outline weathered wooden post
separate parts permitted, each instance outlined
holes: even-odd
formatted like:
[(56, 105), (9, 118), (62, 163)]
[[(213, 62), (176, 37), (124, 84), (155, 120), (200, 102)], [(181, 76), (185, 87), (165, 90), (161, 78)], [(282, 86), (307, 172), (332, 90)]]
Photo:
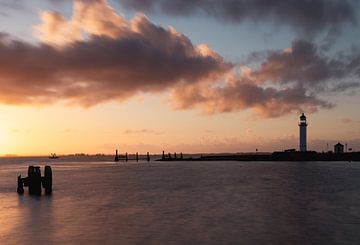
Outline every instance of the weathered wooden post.
[(43, 188), (45, 189), (45, 193), (46, 195), (50, 195), (52, 192), (52, 171), (50, 166), (45, 166), (44, 177), (42, 181)]
[(119, 161), (118, 151), (116, 148), (116, 153), (114, 161), (117, 162)]
[(147, 154), (147, 161), (150, 162), (150, 155), (148, 151)]
[(18, 185), (17, 189), (17, 193), (22, 195), (24, 192), (23, 183), (23, 181), (20, 174), (18, 177), (18, 182), (17, 180)]
[(177, 159), (177, 155), (175, 151), (174, 156), (174, 158)]
[(171, 155), (172, 154), (168, 153), (168, 158), (171, 159)]
[(128, 160), (128, 153), (126, 151), (125, 157), (127, 163)]
[(29, 166), (28, 170), (29, 176), (28, 174), (29, 180), (29, 194), (34, 195), (41, 195), (41, 174), (40, 167), (36, 166), (37, 167), (31, 166)]
[(138, 163), (138, 152), (136, 152), (136, 160)]
[(166, 152), (162, 151), (162, 158), (164, 161), (165, 157), (165, 153)]
[(45, 168), (44, 177), (41, 176), (41, 172), (40, 167), (36, 166), (29, 166), (28, 169), (28, 177), (23, 178), (22, 179), (20, 174), (17, 179), (18, 185), (17, 191), (20, 195), (24, 193), (24, 186), (29, 188), (29, 194), (32, 195), (41, 195), (41, 188), (43, 187), (45, 190), (45, 194), (49, 195), (50, 194), (52, 193), (52, 174), (51, 167), (49, 166), (45, 166)]
[(181, 151), (180, 156), (181, 161), (183, 158), (183, 153)]

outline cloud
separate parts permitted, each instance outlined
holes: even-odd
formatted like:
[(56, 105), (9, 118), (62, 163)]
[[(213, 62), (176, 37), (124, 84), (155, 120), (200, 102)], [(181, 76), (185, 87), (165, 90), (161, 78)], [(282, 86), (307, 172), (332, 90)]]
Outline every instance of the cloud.
[[(201, 83), (189, 85), (185, 85), (180, 89), (174, 90), (172, 94), (175, 108), (181, 109), (198, 108), (208, 114), (239, 111), (251, 108), (255, 110), (258, 115), (266, 117), (278, 117), (289, 113), (305, 111), (314, 112), (322, 108), (331, 108), (335, 106), (320, 96), (331, 92), (336, 93), (355, 89), (360, 86), (359, 77), (357, 73), (358, 68), (353, 61), (358, 59), (359, 53), (331, 58), (327, 57), (315, 44), (302, 40), (293, 41), (292, 48), (276, 51), (270, 51), (264, 56), (258, 56), (261, 60), (258, 68), (242, 67), (240, 75), (232, 74), (216, 86), (212, 83)], [(257, 56), (252, 54), (252, 59)]]
[[(218, 75), (231, 68), (231, 64), (224, 62), (222, 58), (204, 45), (196, 46), (185, 36), (172, 28), (167, 29), (154, 25), (143, 15), (138, 15), (130, 21), (125, 19), (113, 12), (107, 14), (106, 20), (99, 13), (103, 14), (105, 10), (112, 10), (105, 1), (95, 1), (86, 5), (79, 1), (75, 4), (73, 20), (67, 21), (60, 13), (48, 12), (42, 13), (43, 24), (36, 28), (41, 33), (40, 37), (43, 43), (34, 45), (21, 41), (13, 40), (6, 34), (0, 34), (0, 83), (1, 87), (0, 102), (11, 104), (37, 104), (54, 102), (60, 100), (66, 100), (71, 103), (89, 106), (112, 100), (122, 101), (140, 92), (161, 92), (181, 82), (188, 83), (195, 83), (203, 79)], [(81, 22), (75, 21), (77, 16), (84, 16)], [(79, 30), (83, 35), (75, 35)]]
[[(299, 86), (316, 91), (322, 91), (326, 90), (333, 91), (343, 91), (351, 88), (355, 88), (360, 85), (358, 79), (359, 75), (356, 71), (360, 68), (360, 63), (356, 65), (355, 61), (360, 57), (359, 53), (355, 52), (350, 55), (345, 55), (332, 58), (325, 55), (320, 48), (313, 43), (305, 40), (295, 40), (292, 44), (291, 48), (280, 51), (270, 51), (258, 70), (252, 72), (252, 76), (256, 77), (257, 83), (264, 83), (270, 81), (282, 85), (284, 84), (295, 83)], [(341, 80), (347, 77), (350, 81), (345, 82)]]
[(343, 118), (342, 121), (342, 123), (347, 124), (351, 123), (354, 121), (350, 118)]
[(139, 130), (127, 129), (129, 130), (125, 130), (124, 133), (125, 134), (129, 135), (130, 134), (148, 134), (159, 135), (163, 133), (160, 132), (155, 130), (147, 129), (137, 129)]
[(0, 11), (0, 17), (9, 17), (9, 16), (6, 12)]
[(360, 56), (358, 52), (344, 53), (335, 58), (328, 58), (322, 49), (310, 42), (302, 40), (295, 40), (291, 47), (281, 50), (269, 51), (259, 55), (253, 55), (253, 59), (260, 63), (258, 67), (248, 67), (244, 63), (240, 68), (226, 61), (206, 44), (194, 45), (189, 38), (170, 27), (166, 29), (154, 24), (143, 14), (138, 14), (130, 21), (114, 11), (105, 0), (95, 0), (91, 1), (77, 0), (74, 4), (73, 16), (69, 19), (57, 12), (45, 11), (40, 14), (42, 23), (33, 29), (40, 42), (36, 45), (13, 39), (7, 34), (0, 34), (0, 103), (13, 104), (44, 104), (62, 101), (87, 107), (109, 101), (123, 101), (141, 93), (171, 92), (170, 100), (177, 109), (198, 109), (208, 114), (240, 111), (251, 109), (258, 115), (266, 117), (277, 117), (289, 113), (303, 111), (312, 112), (324, 108), (333, 108), (332, 103), (323, 99), (321, 95), (327, 92), (337, 93), (354, 89), (359, 85)]
[(17, 11), (21, 12), (28, 11), (30, 10), (27, 8), (22, 0), (0, 0), (0, 17), (5, 18), (9, 18), (11, 17), (13, 12), (16, 11)]
[(235, 80), (232, 84), (214, 88), (210, 86), (201, 86), (197, 85), (187, 86), (181, 89), (174, 90), (172, 95), (175, 108), (180, 109), (186, 109), (197, 108), (208, 114), (212, 114), (228, 112), (240, 111), (253, 108), (258, 116), (267, 117), (277, 117), (294, 112), (302, 112), (300, 111), (314, 112), (321, 108), (326, 108), (328, 109), (334, 107), (331, 103), (319, 98), (314, 94), (308, 94), (308, 91), (301, 87), (287, 88), (279, 89), (272, 87), (265, 88), (249, 81), (243, 80)]
[(24, 4), (22, 0), (0, 0), (0, 7), (3, 8), (11, 10), (15, 10), (22, 9), (24, 8)]
[(342, 25), (346, 23), (356, 23), (357, 19), (356, 8), (356, 1), (348, 0), (308, 0), (304, 1), (294, 0), (275, 0), (271, 1), (257, 0), (195, 0), (133, 0), (118, 0), (128, 8), (143, 11), (161, 11), (167, 14), (176, 15), (204, 14), (223, 21), (238, 23), (246, 21), (280, 24), (289, 26), (303, 33), (312, 34), (325, 30), (333, 31), (337, 29)]
[(106, 36), (114, 39), (129, 35), (136, 30), (138, 22), (144, 21), (147, 17), (139, 15), (131, 23), (122, 16), (116, 13), (114, 9), (108, 4), (106, 0), (74, 0), (73, 17), (67, 21), (63, 15), (55, 11), (43, 11), (40, 15), (42, 20), (42, 24), (34, 28), (35, 34), (41, 41), (51, 44), (64, 45), (75, 41), (84, 40), (87, 35), (91, 35)]

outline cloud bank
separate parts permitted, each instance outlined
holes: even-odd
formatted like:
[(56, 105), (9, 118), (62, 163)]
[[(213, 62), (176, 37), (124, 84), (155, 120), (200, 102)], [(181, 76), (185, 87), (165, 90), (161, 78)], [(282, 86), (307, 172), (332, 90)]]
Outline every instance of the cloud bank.
[(328, 57), (314, 44), (308, 41), (298, 40), (293, 42), (292, 47), (282, 50), (268, 51), (263, 58), (253, 54), (260, 64), (258, 68), (228, 63), (217, 53), (205, 44), (194, 45), (189, 38), (170, 27), (166, 29), (154, 24), (143, 14), (138, 14), (130, 21), (114, 11), (105, 0), (94, 0), (90, 1), (76, 0), (74, 4), (73, 16), (68, 20), (59, 12), (47, 11), (40, 13), (42, 23), (34, 28), (35, 34), (41, 42), (37, 45), (13, 39), (6, 34), (0, 34), (0, 103), (13, 104), (42, 104), (63, 101), (87, 107), (109, 101), (123, 101), (141, 93), (170, 92), (170, 99), (176, 109), (198, 109), (208, 114), (240, 111), (251, 109), (258, 115), (266, 117), (276, 117), (296, 111), (315, 111), (321, 108), (332, 108), (334, 104), (323, 99), (322, 94), (330, 92), (336, 93), (351, 90), (359, 85), (360, 67), (360, 56), (358, 52), (338, 55), (335, 59)]
[(320, 108), (333, 108), (333, 104), (321, 98), (322, 93), (341, 92), (358, 88), (360, 84), (358, 71), (359, 67), (359, 54), (330, 58), (324, 55), (321, 50), (313, 43), (303, 40), (295, 40), (290, 48), (278, 51), (269, 51), (258, 68), (252, 69), (245, 66), (240, 70), (240, 75), (228, 77), (223, 84), (214, 87), (214, 83), (201, 83), (190, 85), (184, 85), (183, 90), (174, 90), (173, 95), (176, 108), (186, 109), (196, 107), (209, 114), (236, 111), (252, 108), (261, 116), (268, 117), (276, 117), (296, 111), (298, 112), (305, 111), (315, 112)]
[(333, 31), (337, 29), (345, 23), (356, 23), (357, 19), (355, 8), (357, 7), (356, 1), (348, 0), (306, 0), (302, 1), (296, 0), (273, 0), (271, 1), (261, 0), (172, 0), (118, 0), (123, 4), (129, 8), (142, 11), (161, 11), (168, 14), (177, 15), (204, 14), (215, 18), (224, 21), (239, 23), (246, 21), (272, 23), (284, 25), (285, 24), (303, 33), (313, 34), (316, 32), (326, 30)]
[[(4, 34), (0, 35), (0, 84), (2, 89), (0, 95), (0, 102), (16, 104), (24, 103), (47, 103), (61, 99), (65, 99), (73, 103), (89, 106), (111, 100), (124, 100), (140, 92), (161, 92), (181, 81), (185, 83), (195, 82), (215, 76), (229, 70), (231, 65), (224, 62), (222, 58), (205, 45), (194, 46), (188, 38), (172, 28), (167, 29), (154, 25), (143, 15), (137, 15), (133, 20), (128, 21), (118, 15), (103, 1), (95, 1), (91, 4), (77, 1), (74, 10), (74, 18), (68, 22), (57, 12), (46, 12), (42, 14), (43, 23), (35, 29), (43, 43), (35, 46), (25, 42), (13, 40)], [(108, 11), (107, 18), (103, 17), (104, 11)], [(77, 17), (82, 17), (80, 22)]]

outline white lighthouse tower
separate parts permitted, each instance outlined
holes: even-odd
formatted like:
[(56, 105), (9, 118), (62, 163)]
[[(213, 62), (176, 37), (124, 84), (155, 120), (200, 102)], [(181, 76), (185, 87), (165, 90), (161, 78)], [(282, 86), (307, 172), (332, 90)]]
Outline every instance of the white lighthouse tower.
[(306, 152), (307, 150), (307, 127), (308, 125), (306, 119), (306, 117), (303, 112), (301, 116), (300, 117), (299, 126), (300, 132), (299, 132), (300, 150), (302, 152)]

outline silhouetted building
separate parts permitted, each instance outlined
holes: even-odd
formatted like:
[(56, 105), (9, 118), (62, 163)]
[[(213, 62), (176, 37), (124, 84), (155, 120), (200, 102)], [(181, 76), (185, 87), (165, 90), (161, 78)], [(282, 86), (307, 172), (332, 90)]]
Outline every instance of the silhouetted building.
[(299, 147), (301, 152), (306, 152), (307, 150), (307, 127), (308, 125), (306, 119), (306, 117), (303, 112), (301, 116), (300, 115), (299, 128), (300, 129), (299, 136)]
[(335, 145), (334, 146), (334, 152), (337, 154), (344, 153), (344, 145), (339, 142)]
[(296, 149), (287, 149), (285, 150), (283, 151), (285, 152), (296, 152)]

